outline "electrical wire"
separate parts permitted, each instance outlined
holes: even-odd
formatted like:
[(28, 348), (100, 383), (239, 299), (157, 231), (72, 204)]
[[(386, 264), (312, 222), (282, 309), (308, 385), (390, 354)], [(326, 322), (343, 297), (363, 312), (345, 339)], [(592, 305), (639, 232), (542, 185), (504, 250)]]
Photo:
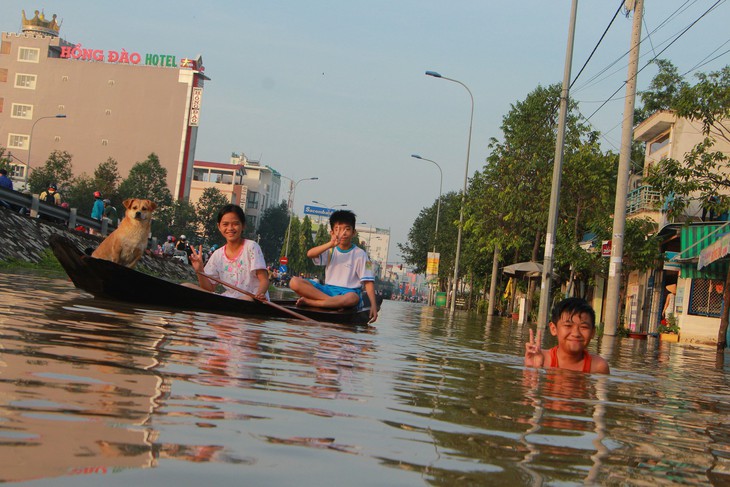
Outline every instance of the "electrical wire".
[[(597, 83), (605, 79), (604, 77), (597, 81), (596, 80), (601, 76), (618, 63), (629, 54), (630, 50), (628, 50), (619, 57), (589, 79), (582, 85), (576, 88), (576, 92), (590, 87), (595, 80)], [(698, 0), (687, 0), (666, 18), (652, 31), (647, 34), (648, 37), (655, 33), (681, 13), (685, 11)], [(617, 71), (610, 73), (609, 77), (616, 73)]]
[[(717, 1), (695, 20), (690, 24), (678, 35), (663, 49), (647, 63), (637, 71), (635, 77), (655, 60), (678, 40), (691, 28), (695, 25), (719, 4), (726, 0), (715, 0)], [(609, 102), (628, 82), (626, 79), (622, 84), (615, 92), (610, 95), (608, 99), (597, 108), (587, 119), (588, 121)]]
[(618, 8), (613, 17), (604, 31), (602, 35), (594, 47), (592, 51), (586, 60), (578, 73), (574, 79), (569, 86), (569, 90), (573, 85), (576, 82), (601, 43), (606, 35), (611, 26), (617, 17), (622, 8), (624, 4), (625, 0), (621, 0)]
[(681, 75), (683, 77), (690, 73), (690, 72), (694, 71), (707, 64), (730, 52), (730, 50), (727, 50), (711, 59), (707, 60), (707, 59), (724, 46), (730, 42), (730, 39), (729, 39), (719, 46), (704, 58), (697, 64)]

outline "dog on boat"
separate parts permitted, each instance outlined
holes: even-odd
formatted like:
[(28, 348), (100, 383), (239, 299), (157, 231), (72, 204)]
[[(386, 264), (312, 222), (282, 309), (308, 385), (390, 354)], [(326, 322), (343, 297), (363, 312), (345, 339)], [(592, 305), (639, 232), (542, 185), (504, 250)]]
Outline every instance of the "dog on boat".
[(132, 268), (141, 258), (147, 246), (151, 225), (151, 215), (157, 206), (152, 200), (131, 198), (124, 201), (123, 204), (126, 209), (125, 216), (121, 221), (117, 229), (112, 232), (99, 246), (92, 254), (92, 257), (107, 260)]

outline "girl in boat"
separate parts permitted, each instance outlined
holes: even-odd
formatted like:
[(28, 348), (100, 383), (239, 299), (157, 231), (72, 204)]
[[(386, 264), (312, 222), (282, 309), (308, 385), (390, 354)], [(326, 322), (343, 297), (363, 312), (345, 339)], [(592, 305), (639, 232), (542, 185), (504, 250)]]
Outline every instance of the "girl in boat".
[[(198, 280), (200, 287), (209, 292), (214, 292), (216, 284), (199, 273), (204, 273), (251, 293), (259, 300), (269, 300), (268, 292), (269, 282), (265, 261), (261, 248), (255, 241), (244, 239), (243, 234), (246, 224), (245, 215), (240, 205), (228, 204), (220, 209), (217, 216), (218, 228), (221, 234), (226, 239), (226, 244), (214, 251), (205, 265), (201, 245), (196, 251), (195, 247), (190, 257), (192, 266), (198, 274)], [(252, 300), (249, 296), (226, 287), (224, 295), (241, 299)]]

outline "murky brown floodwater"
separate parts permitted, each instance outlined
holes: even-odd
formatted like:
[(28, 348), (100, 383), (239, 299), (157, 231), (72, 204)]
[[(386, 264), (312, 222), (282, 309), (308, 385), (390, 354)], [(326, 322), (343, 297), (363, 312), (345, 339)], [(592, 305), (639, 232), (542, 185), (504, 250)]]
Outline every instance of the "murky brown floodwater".
[(0, 274), (0, 482), (28, 481), (34, 485), (301, 485), (565, 485), (591, 483), (610, 485), (730, 484), (730, 366), (716, 360), (714, 350), (627, 339), (591, 345), (609, 360), (614, 374), (609, 377), (525, 370), (521, 359), (527, 329), (499, 319), (487, 325), (483, 316), (459, 314), (451, 321), (443, 310), (386, 300), (375, 332), (356, 332), (339, 326), (256, 320), (192, 312), (144, 309), (91, 299), (66, 280), (24, 275)]

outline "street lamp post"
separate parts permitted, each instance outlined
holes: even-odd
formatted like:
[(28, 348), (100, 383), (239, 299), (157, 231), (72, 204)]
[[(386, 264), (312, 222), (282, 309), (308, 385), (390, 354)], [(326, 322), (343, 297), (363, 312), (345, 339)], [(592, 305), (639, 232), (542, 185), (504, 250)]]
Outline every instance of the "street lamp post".
[(411, 157), (421, 160), (428, 161), (434, 164), (439, 169), (440, 177), (439, 196), (437, 204), (436, 226), (435, 230), (433, 251), (436, 252), (436, 246), (438, 231), (440, 211), (440, 206), (442, 194), (442, 187), (443, 177), (442, 170), (439, 164), (434, 161), (420, 156), (416, 154), (412, 154)]
[(31, 162), (31, 149), (33, 133), (35, 127), (38, 122), (45, 119), (65, 118), (68, 117), (64, 114), (57, 114), (53, 116), (46, 116), (40, 117), (34, 121), (31, 127), (28, 142), (28, 151), (26, 169), (24, 181), (24, 185), (27, 190), (28, 180)]
[(286, 245), (285, 256), (288, 257), (289, 251), (289, 247), (291, 226), (293, 214), (293, 207), (294, 199), (296, 188), (299, 183), (303, 181), (310, 180), (318, 180), (318, 177), (310, 177), (301, 179), (295, 182), (287, 177), (293, 184), (290, 188), (289, 206), (290, 216), (288, 224)]
[[(439, 164), (432, 160), (424, 158), (417, 154), (412, 154), (411, 157), (422, 160), (428, 161), (434, 164), (439, 170), (440, 176), (439, 195), (437, 205), (437, 211), (434, 238), (433, 251), (435, 254), (436, 250), (440, 211), (440, 206), (442, 194), (442, 189), (443, 175), (442, 170)], [(434, 294), (438, 289), (438, 276), (436, 276), (436, 281), (433, 285), (429, 286), (428, 304), (431, 305), (434, 303)], [(428, 265), (428, 258), (427, 263)]]
[(450, 306), (450, 311), (452, 314), (455, 310), (455, 304), (457, 291), (459, 270), (459, 262), (461, 246), (465, 202), (468, 180), (468, 173), (471, 139), (472, 133), (474, 106), (474, 101), (473, 96), (469, 88), (462, 82), (452, 78), (444, 77), (439, 73), (432, 71), (426, 71), (425, 75), (457, 83), (464, 87), (467, 91), (470, 97), (471, 103), (470, 122), (468, 136), (464, 182), (460, 212), (456, 252), (455, 256), (453, 284), (452, 291), (452, 296)]

